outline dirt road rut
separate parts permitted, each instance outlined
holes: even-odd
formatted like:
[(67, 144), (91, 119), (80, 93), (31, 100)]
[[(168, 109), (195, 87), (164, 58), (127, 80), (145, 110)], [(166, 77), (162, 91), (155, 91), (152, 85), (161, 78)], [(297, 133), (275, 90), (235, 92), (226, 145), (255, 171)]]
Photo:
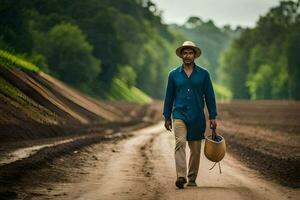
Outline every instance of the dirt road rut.
[[(90, 200), (111, 199), (120, 200), (131, 199), (220, 199), (224, 200), (245, 199), (299, 199), (300, 193), (300, 189), (292, 189), (283, 187), (271, 182), (267, 181), (255, 171), (248, 169), (241, 163), (228, 154), (225, 157), (221, 164), (223, 174), (219, 174), (217, 167), (210, 171), (209, 169), (213, 163), (207, 160), (203, 153), (204, 144), (202, 140), (201, 162), (197, 181), (199, 187), (187, 187), (184, 189), (177, 189), (174, 184), (176, 176), (174, 162), (174, 141), (172, 133), (168, 132), (163, 129), (163, 123), (133, 132), (133, 137), (118, 142), (108, 155), (103, 155), (106, 151), (101, 151), (95, 152), (95, 156), (99, 158), (95, 160), (95, 164), (89, 167), (89, 172), (82, 180), (76, 183), (60, 184), (56, 185), (49, 193), (56, 194), (54, 199), (86, 199)], [(35, 199), (41, 199), (41, 197), (36, 197)]]

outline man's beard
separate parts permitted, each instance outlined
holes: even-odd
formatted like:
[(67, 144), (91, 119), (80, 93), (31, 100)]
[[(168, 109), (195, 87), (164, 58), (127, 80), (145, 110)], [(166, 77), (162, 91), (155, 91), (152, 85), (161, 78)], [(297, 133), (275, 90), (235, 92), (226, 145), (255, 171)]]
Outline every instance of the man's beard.
[(190, 65), (194, 63), (194, 60), (188, 59), (183, 59), (183, 63), (187, 65)]

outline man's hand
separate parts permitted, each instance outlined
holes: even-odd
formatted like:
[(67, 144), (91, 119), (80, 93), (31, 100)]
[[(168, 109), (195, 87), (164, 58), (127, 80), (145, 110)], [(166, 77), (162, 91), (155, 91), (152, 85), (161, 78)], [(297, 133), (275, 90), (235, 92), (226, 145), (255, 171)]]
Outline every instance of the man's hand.
[(217, 127), (217, 121), (215, 119), (211, 119), (210, 122), (210, 128), (212, 129), (216, 129)]
[(172, 121), (170, 120), (165, 120), (165, 126), (164, 124), (165, 128), (169, 131), (172, 131)]

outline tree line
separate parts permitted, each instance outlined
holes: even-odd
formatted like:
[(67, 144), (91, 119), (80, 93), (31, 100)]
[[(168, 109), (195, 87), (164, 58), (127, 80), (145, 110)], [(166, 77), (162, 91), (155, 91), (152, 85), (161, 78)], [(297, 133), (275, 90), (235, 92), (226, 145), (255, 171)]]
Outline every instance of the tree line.
[(112, 85), (115, 78), (122, 80), (128, 87), (136, 86), (155, 98), (162, 98), (165, 85), (166, 67), (174, 56), (170, 54), (175, 38), (168, 30), (167, 25), (161, 24), (161, 16), (155, 5), (149, 0), (87, 0), (83, 1), (75, 0), (1, 0), (0, 9), (0, 48), (10, 52), (21, 55), (51, 74), (71, 85), (95, 96), (104, 97)]
[(279, 5), (270, 9), (266, 15), (260, 17), (254, 28), (248, 28), (242, 31), (241, 35), (233, 41), (231, 45), (221, 57), (220, 66), (218, 73), (218, 78), (233, 91), (233, 98), (242, 99), (289, 99), (300, 100), (300, 58), (299, 54), (300, 50), (300, 0), (296, 1), (281, 1)]
[(112, 85), (125, 85), (129, 88), (135, 86), (154, 98), (163, 99), (168, 71), (182, 62), (175, 54), (175, 49), (185, 40), (192, 40), (204, 51), (197, 63), (208, 69), (216, 86), (217, 96), (227, 96), (231, 90), (233, 98), (244, 99), (299, 99), (300, 94), (299, 75), (299, 32), (299, 1), (281, 1), (279, 6), (272, 8), (266, 15), (261, 16), (255, 27), (244, 29), (240, 27), (233, 29), (229, 26), (217, 27), (212, 20), (205, 21), (196, 16), (192, 16), (182, 25), (173, 24), (169, 25), (163, 24), (161, 18), (161, 12), (151, 0), (87, 0), (83, 1), (75, 0), (1, 0), (0, 7), (0, 48), (16, 55), (20, 55), (38, 66), (43, 70), (71, 85), (95, 97), (108, 98), (112, 89), (116, 91), (118, 87)]

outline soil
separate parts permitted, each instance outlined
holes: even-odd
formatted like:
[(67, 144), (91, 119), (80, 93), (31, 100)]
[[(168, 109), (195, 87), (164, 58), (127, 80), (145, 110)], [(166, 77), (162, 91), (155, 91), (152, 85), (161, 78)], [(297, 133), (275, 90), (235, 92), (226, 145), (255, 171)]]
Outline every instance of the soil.
[(300, 102), (270, 101), (235, 101), (233, 102), (219, 105), (219, 111), (220, 115), (218, 132), (224, 135), (226, 139), (229, 151), (238, 159), (245, 163), (249, 167), (257, 170), (264, 174), (267, 179), (275, 181), (283, 185), (291, 187), (300, 188), (300, 178), (295, 178), (300, 176)]
[[(227, 146), (227, 154), (221, 163), (222, 174), (215, 168), (211, 171), (207, 170), (214, 164), (205, 159), (202, 151), (199, 175), (197, 181), (199, 187), (180, 190), (175, 188), (174, 141), (173, 134), (164, 130), (162, 119), (162, 101), (156, 101), (143, 105), (132, 103), (99, 101), (82, 94), (47, 74), (33, 74), (5, 69), (0, 67), (0, 199), (181, 199), (185, 198), (194, 199), (204, 198), (211, 199), (299, 199), (300, 175), (300, 103), (292, 101), (239, 101), (223, 102), (218, 104), (218, 133), (224, 136)], [(206, 135), (211, 134), (208, 129)]]
[[(126, 199), (231, 199), (298, 199), (300, 194), (300, 190), (282, 186), (267, 179), (257, 171), (247, 168), (244, 164), (236, 159), (229, 153), (225, 156), (221, 163), (222, 174), (220, 174), (218, 169), (208, 170), (214, 164), (207, 160), (203, 154), (204, 140), (202, 143), (202, 149), (200, 167), (197, 180), (198, 187), (185, 187), (185, 189), (177, 189), (174, 184), (176, 179), (174, 160), (174, 138), (172, 133), (164, 130), (162, 122), (156, 125), (130, 132), (129, 137), (120, 137), (87, 146), (78, 150), (73, 151), (63, 156), (56, 158), (42, 167), (32, 170), (26, 171), (24, 176), (18, 182), (2, 191), (1, 197), (7, 199), (118, 199), (116, 200)], [(189, 151), (187, 147), (187, 155), (189, 155)]]

